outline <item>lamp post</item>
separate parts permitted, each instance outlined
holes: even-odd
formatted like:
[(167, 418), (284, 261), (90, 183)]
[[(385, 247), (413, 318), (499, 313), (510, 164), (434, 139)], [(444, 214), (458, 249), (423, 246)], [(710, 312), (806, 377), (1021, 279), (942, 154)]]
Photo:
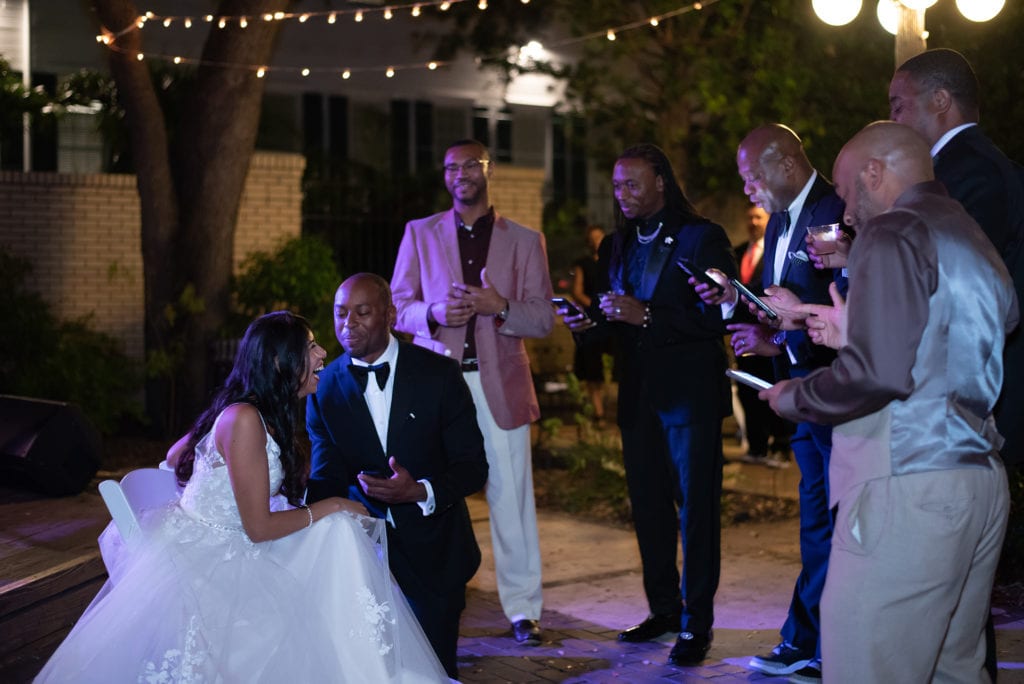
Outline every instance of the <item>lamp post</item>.
[[(925, 11), (938, 0), (878, 0), (877, 16), (884, 29), (895, 35), (895, 61), (897, 67), (913, 56), (926, 50), (928, 33), (925, 28)], [(812, 0), (812, 6), (817, 16), (826, 23), (835, 26), (841, 26), (850, 22), (859, 14), (863, 0)], [(957, 7), (965, 18), (977, 22), (989, 21), (999, 13), (1005, 4), (1005, 0), (956, 0)]]

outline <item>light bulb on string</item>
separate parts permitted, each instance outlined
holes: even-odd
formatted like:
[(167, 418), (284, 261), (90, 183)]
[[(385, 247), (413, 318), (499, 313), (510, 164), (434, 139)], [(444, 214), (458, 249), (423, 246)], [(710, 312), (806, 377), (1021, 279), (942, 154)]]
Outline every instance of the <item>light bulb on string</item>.
[(184, 24), (185, 28), (191, 28), (192, 26), (192, 18), (187, 16), (184, 20)]
[(141, 53), (137, 53), (136, 57), (137, 61), (143, 61), (144, 59), (144, 54), (140, 52)]
[(177, 65), (181, 64), (182, 60), (181, 56), (176, 56), (173, 58), (173, 62), (176, 66)]
[(273, 13), (273, 19), (277, 20), (279, 21), (284, 19), (286, 15), (283, 11), (278, 11)]
[(385, 72), (386, 77), (388, 78), (392, 78), (394, 77), (396, 72), (394, 68), (389, 66)]
[(204, 20), (208, 23), (212, 23), (214, 19), (214, 15), (205, 15)]
[(222, 18), (219, 19), (218, 24), (218, 28), (222, 29), (225, 28), (226, 24), (226, 19), (222, 17)]
[(659, 25), (659, 21), (657, 17), (652, 17), (649, 22), (652, 27), (656, 27)]
[(343, 70), (341, 75), (342, 79), (346, 80), (350, 79), (351, 75), (351, 71), (348, 69), (344, 69), (346, 70)]
[(266, 67), (259, 67), (256, 72), (257, 79), (258, 78), (263, 78), (265, 75), (266, 71)]
[(172, 18), (164, 18), (163, 25), (165, 28), (170, 26), (172, 22)]
[(304, 77), (308, 77), (310, 73), (310, 69), (308, 68), (303, 68), (301, 71), (301, 75)]
[(308, 21), (310, 15), (308, 13), (306, 14), (301, 14), (298, 20), (301, 23), (306, 23), (304, 22)]
[(446, 0), (445, 1), (441, 3), (439, 7), (440, 11), (446, 11), (450, 9), (451, 3)]
[(438, 65), (437, 62), (432, 61), (430, 62), (429, 62), (427, 66), (429, 70), (436, 70)]
[(327, 23), (332, 24), (336, 23), (336, 13), (332, 12), (328, 17)]
[(419, 5), (415, 5), (411, 10), (411, 16), (415, 17), (419, 17), (421, 14), (421, 9)]
[(244, 16), (239, 19), (239, 24), (241, 28), (246, 28), (248, 24), (247, 18)]
[(363, 13), (360, 9), (360, 11), (357, 11), (354, 17), (354, 21), (358, 23), (363, 21)]
[(478, 9), (482, 10), (486, 10), (488, 6), (488, 4), (487, 0), (479, 0), (478, 5)]
[(383, 15), (384, 19), (388, 20), (392, 19), (393, 15), (392, 11), (390, 7), (386, 8), (385, 8)]
[(614, 31), (612, 30), (608, 30), (606, 34), (606, 38), (610, 41), (612, 41), (616, 40), (616, 35)]

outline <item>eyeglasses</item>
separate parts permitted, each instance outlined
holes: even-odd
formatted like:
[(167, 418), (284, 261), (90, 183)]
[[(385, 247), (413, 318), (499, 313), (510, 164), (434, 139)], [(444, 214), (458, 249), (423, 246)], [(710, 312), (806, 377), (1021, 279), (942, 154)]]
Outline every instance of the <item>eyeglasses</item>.
[(465, 172), (474, 172), (486, 166), (489, 162), (489, 160), (483, 159), (473, 159), (460, 164), (445, 164), (443, 167), (444, 172), (448, 174), (456, 174), (460, 169)]

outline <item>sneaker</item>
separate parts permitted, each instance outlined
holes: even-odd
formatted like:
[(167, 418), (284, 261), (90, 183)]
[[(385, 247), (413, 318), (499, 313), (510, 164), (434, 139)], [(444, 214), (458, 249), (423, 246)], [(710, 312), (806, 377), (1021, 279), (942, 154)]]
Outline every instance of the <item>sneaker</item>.
[(794, 673), (808, 665), (813, 660), (814, 655), (794, 646), (787, 641), (783, 641), (767, 655), (753, 657), (749, 662), (748, 666), (753, 669), (766, 674), (774, 676), (788, 675)]
[(788, 681), (797, 684), (819, 684), (822, 680), (821, 662), (820, 659), (813, 659), (805, 666), (795, 672), (789, 677)]
[(748, 452), (739, 457), (739, 460), (744, 463), (753, 464), (763, 464), (767, 459), (766, 454), (757, 454)]

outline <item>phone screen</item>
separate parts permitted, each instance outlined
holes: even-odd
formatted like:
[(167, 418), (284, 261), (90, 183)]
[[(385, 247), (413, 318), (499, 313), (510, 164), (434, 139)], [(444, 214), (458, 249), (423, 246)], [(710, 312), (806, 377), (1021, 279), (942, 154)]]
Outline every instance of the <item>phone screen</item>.
[(769, 319), (774, 320), (778, 318), (778, 315), (775, 311), (752, 292), (737, 279), (734, 278), (729, 281), (742, 295), (757, 306), (760, 310), (764, 312)]
[(723, 291), (723, 286), (713, 279), (703, 270), (696, 267), (687, 258), (681, 258), (676, 262), (677, 266), (689, 276), (695, 278), (697, 281), (715, 289), (719, 293)]
[(573, 315), (580, 315), (584, 313), (577, 305), (563, 297), (554, 297), (549, 301), (558, 308), (563, 308), (568, 309), (569, 313)]

